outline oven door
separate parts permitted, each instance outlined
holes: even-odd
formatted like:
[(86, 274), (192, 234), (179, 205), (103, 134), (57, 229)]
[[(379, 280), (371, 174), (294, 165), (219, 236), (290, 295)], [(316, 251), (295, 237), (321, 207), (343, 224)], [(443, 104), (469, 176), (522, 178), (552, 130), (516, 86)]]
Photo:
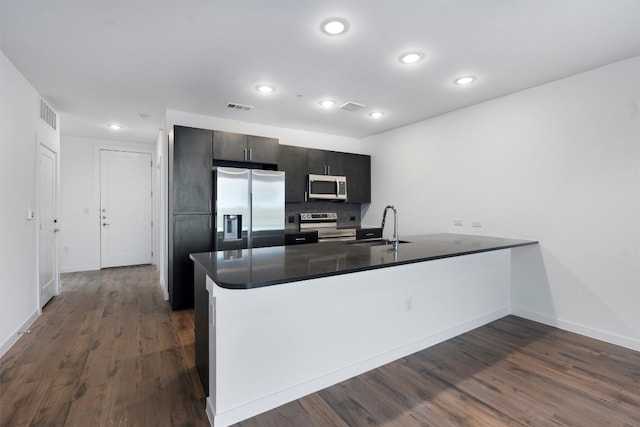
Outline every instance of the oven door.
[(356, 233), (355, 229), (334, 229), (332, 230), (319, 230), (319, 235), (318, 242), (346, 241), (352, 241), (356, 240)]

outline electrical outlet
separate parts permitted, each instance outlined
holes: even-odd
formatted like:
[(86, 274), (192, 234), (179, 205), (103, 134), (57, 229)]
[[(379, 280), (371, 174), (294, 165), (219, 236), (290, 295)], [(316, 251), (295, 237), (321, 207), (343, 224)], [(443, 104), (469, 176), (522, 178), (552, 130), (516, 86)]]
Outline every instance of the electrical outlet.
[(463, 219), (457, 218), (455, 220), (454, 218), (453, 224), (454, 222), (454, 226), (463, 226), (464, 224)]
[(408, 312), (412, 311), (413, 305), (412, 297), (407, 297), (405, 300), (405, 311)]
[(350, 219), (350, 221), (355, 221), (356, 219), (356, 217), (355, 216), (351, 216)]
[(295, 216), (288, 216), (288, 223), (292, 224), (295, 223)]

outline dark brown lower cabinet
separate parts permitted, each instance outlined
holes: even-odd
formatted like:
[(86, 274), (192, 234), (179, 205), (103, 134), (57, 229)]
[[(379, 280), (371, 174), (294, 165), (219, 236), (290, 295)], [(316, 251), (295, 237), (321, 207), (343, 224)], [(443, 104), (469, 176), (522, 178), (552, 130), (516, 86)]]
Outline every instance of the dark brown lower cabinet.
[(197, 372), (206, 395), (209, 396), (209, 312), (209, 294), (206, 288), (206, 272), (200, 267), (195, 264), (193, 268), (194, 282), (194, 314), (195, 336), (195, 363)]
[(193, 263), (189, 257), (190, 253), (208, 252), (213, 250), (213, 234), (211, 226), (212, 215), (206, 214), (184, 214), (173, 216), (171, 225), (172, 243), (169, 247), (169, 292), (171, 307), (174, 310), (193, 308), (194, 301), (193, 268)]

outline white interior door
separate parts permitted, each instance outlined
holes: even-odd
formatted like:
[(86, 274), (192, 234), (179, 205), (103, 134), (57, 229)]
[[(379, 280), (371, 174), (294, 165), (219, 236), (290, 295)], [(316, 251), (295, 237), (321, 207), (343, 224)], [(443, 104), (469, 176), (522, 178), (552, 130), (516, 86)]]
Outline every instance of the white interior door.
[(38, 205), (37, 215), (39, 227), (38, 233), (38, 278), (40, 294), (40, 306), (43, 307), (53, 296), (58, 294), (57, 241), (56, 237), (57, 229), (56, 209), (57, 197), (57, 154), (40, 144), (39, 149), (38, 178)]
[(143, 264), (150, 264), (152, 259), (152, 183), (151, 154), (119, 151), (100, 150), (100, 196), (101, 200), (100, 215), (101, 243), (101, 268)]

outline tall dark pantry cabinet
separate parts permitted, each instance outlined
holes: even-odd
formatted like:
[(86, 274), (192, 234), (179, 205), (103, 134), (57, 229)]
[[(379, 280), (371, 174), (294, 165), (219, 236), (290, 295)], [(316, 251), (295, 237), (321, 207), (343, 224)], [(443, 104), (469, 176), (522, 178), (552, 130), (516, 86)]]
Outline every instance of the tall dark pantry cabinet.
[(213, 251), (213, 184), (212, 175), (213, 153), (213, 131), (179, 126), (174, 126), (173, 132), (169, 137), (169, 203), (168, 276), (169, 280), (168, 287), (170, 304), (173, 310), (185, 309), (194, 307), (194, 285), (193, 264), (189, 257), (190, 253)]

